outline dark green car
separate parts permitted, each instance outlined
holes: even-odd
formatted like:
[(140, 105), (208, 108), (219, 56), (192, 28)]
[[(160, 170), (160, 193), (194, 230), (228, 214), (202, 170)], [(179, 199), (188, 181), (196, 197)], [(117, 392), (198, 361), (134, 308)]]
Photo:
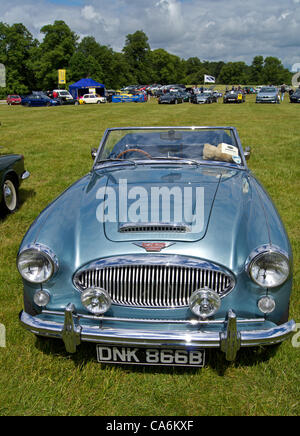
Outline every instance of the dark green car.
[(8, 154), (0, 155), (0, 213), (11, 213), (15, 212), (18, 207), (18, 191), (19, 187), (23, 180), (29, 177), (30, 173), (25, 170), (24, 163), (24, 156), (19, 154)]

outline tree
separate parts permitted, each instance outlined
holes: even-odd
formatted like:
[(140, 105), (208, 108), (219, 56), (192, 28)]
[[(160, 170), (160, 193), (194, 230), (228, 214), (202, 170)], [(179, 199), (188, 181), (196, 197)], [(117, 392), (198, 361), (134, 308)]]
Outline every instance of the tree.
[(264, 64), (264, 60), (263, 56), (255, 56), (250, 67), (250, 83), (253, 84), (259, 84), (263, 82), (262, 76)]
[(52, 89), (57, 86), (58, 80), (58, 69), (66, 69), (76, 49), (78, 37), (68, 26), (64, 21), (55, 21), (53, 25), (49, 24), (41, 28), (41, 33), (45, 34), (44, 38), (37, 53), (37, 60), (33, 62), (37, 81), (38, 87), (42, 89)]
[(281, 62), (278, 58), (274, 57), (267, 57), (264, 61), (263, 73), (262, 74), (263, 83), (270, 84), (278, 85), (284, 83), (290, 83), (292, 74), (288, 70), (284, 68)]
[(250, 67), (243, 62), (229, 62), (223, 66), (220, 72), (219, 78), (219, 82), (227, 85), (230, 84), (245, 84), (249, 83), (250, 77)]
[(163, 84), (177, 83), (182, 81), (184, 74), (184, 65), (179, 57), (169, 53), (163, 49), (156, 49), (150, 53), (151, 66), (151, 70), (150, 81), (153, 82)]
[(23, 94), (28, 92), (34, 83), (34, 76), (30, 66), (30, 60), (33, 50), (38, 46), (38, 41), (33, 38), (31, 34), (23, 24), (17, 23), (10, 26), (0, 22), (0, 63), (3, 63), (6, 67), (6, 87), (3, 91), (3, 93), (18, 93)]
[(103, 70), (99, 61), (101, 58), (101, 47), (92, 36), (83, 38), (70, 60), (69, 65), (69, 69), (68, 73), (70, 81), (77, 81), (82, 78), (91, 77), (95, 80), (101, 82), (103, 81), (103, 77), (104, 75)]
[(147, 83), (150, 73), (150, 46), (148, 42), (148, 38), (143, 31), (139, 30), (132, 34), (127, 34), (125, 44), (123, 51), (126, 60), (130, 66), (130, 70), (133, 76), (135, 76), (137, 82), (142, 83)]

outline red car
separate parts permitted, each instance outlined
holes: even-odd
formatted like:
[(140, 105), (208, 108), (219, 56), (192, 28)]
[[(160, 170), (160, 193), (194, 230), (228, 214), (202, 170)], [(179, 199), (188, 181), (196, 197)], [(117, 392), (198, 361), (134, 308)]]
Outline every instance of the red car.
[(21, 97), (18, 95), (8, 95), (7, 98), (7, 104), (10, 105), (14, 105), (21, 104)]

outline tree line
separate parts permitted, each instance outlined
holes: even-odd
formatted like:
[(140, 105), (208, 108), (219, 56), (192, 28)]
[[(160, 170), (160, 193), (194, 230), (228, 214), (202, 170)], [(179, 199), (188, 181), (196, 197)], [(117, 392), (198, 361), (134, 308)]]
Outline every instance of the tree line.
[(0, 98), (12, 93), (26, 94), (34, 90), (50, 90), (58, 87), (58, 69), (66, 69), (67, 86), (85, 77), (90, 77), (99, 82), (105, 84), (106, 88), (118, 89), (129, 84), (147, 84), (158, 83), (163, 85), (172, 83), (195, 84), (203, 84), (204, 74), (212, 75), (216, 78), (216, 82), (227, 85), (234, 84), (290, 84), (292, 75), (282, 64), (278, 58), (272, 57), (255, 56), (251, 65), (241, 62), (215, 62), (200, 60), (197, 56), (184, 59), (169, 53), (162, 48), (151, 50), (147, 35), (141, 30), (126, 36), (125, 44), (121, 52), (115, 52), (110, 46), (102, 45), (91, 36), (87, 36), (81, 39), (65, 22), (60, 20), (42, 27), (40, 31), (43, 37), (41, 42), (36, 39), (22, 23), (9, 25), (0, 21), (0, 62), (6, 66), (6, 88), (0, 88)]

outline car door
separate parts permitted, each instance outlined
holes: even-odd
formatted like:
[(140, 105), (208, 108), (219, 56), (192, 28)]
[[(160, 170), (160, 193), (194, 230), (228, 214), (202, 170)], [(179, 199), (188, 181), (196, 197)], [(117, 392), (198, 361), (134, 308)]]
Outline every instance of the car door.
[(92, 94), (94, 95), (90, 95), (90, 103), (97, 103), (98, 99), (96, 95)]

